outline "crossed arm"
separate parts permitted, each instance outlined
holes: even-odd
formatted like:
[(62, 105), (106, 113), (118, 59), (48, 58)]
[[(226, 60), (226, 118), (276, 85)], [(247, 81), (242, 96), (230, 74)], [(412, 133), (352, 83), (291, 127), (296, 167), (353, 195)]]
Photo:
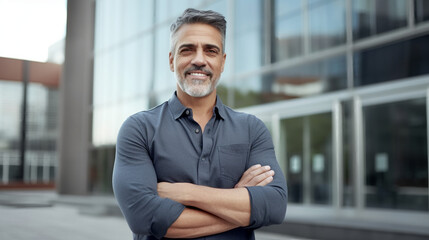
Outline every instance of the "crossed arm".
[[(158, 179), (153, 162), (150, 156), (145, 127), (140, 126), (144, 123), (138, 121), (133, 117), (129, 117), (119, 132), (116, 147), (116, 156), (112, 181), (114, 193), (123, 214), (133, 234), (140, 236), (153, 236), (157, 238), (167, 237), (172, 238), (189, 238), (210, 235), (227, 231), (242, 226), (247, 226), (253, 228), (282, 222), (286, 211), (287, 193), (286, 182), (279, 166), (275, 159), (274, 148), (268, 131), (261, 122), (252, 124), (252, 149), (247, 163), (254, 164), (269, 165), (276, 173), (276, 178), (266, 175), (275, 174), (259, 165), (250, 168), (245, 172), (237, 185), (232, 189), (217, 189), (182, 183), (157, 183)], [(261, 172), (252, 172), (258, 168)], [(270, 206), (276, 204), (276, 209)]]
[(262, 166), (258, 164), (249, 168), (242, 176), (240, 180), (233, 189), (224, 189), (214, 188), (187, 183), (170, 183), (164, 182), (158, 183), (158, 195), (164, 198), (168, 198), (187, 206), (175, 222), (169, 228), (165, 236), (169, 238), (192, 238), (216, 234), (223, 232), (242, 226), (248, 226), (251, 212), (250, 200), (248, 190), (244, 187), (253, 186), (265, 186), (273, 180), (274, 171), (271, 170), (269, 166)]

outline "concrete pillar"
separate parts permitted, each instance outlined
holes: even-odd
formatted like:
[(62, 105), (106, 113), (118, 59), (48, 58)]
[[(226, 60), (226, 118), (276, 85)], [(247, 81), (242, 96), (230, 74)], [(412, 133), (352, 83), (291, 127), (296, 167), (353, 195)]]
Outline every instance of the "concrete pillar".
[(59, 165), (57, 169), (57, 191), (61, 194), (84, 195), (89, 193), (89, 156), (91, 129), (91, 113), (90, 108), (92, 100), (93, 55), (95, 5), (95, 0), (72, 0), (67, 2), (67, 31), (65, 47), (65, 59), (63, 71), (63, 76), (60, 85), (60, 98), (59, 121), (60, 135), (58, 144), (59, 156)]

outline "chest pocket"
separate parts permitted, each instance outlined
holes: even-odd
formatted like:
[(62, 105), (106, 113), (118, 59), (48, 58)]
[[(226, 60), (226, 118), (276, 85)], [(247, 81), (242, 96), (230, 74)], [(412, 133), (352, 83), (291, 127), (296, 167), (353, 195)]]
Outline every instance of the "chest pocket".
[(234, 144), (230, 145), (220, 146), (218, 148), (219, 154), (220, 174), (222, 178), (232, 181), (235, 183), (240, 179), (242, 175), (245, 170), (247, 161), (249, 154), (249, 144)]

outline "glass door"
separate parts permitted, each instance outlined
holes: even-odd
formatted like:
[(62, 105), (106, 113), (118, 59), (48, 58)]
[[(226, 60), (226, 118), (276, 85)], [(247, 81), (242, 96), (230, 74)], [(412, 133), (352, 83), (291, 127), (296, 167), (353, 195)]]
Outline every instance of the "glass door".
[(283, 119), (281, 121), (281, 147), (285, 161), (286, 176), (288, 180), (289, 194), (289, 202), (294, 203), (321, 204), (328, 205), (332, 204), (333, 187), (333, 155), (332, 112), (322, 113)]

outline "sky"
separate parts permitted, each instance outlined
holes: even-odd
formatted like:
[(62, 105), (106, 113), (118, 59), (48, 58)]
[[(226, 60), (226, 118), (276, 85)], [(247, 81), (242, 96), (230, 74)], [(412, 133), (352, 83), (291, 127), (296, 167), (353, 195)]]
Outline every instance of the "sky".
[(66, 0), (0, 0), (0, 57), (15, 58), (43, 62), (47, 61), (48, 53), (48, 47), (65, 37), (66, 27)]

